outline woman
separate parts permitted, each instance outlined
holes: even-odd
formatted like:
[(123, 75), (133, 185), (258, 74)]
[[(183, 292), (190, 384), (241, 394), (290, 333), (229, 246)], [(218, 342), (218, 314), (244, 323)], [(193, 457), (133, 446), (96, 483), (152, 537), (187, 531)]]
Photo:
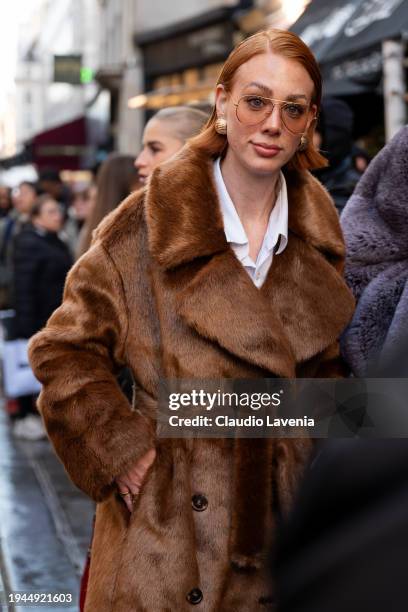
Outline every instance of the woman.
[(9, 295), (11, 271), (7, 261), (8, 241), (12, 232), (13, 224), (12, 212), (13, 208), (11, 196), (11, 189), (8, 187), (0, 184), (0, 310), (7, 309), (9, 305)]
[(38, 184), (28, 181), (22, 181), (19, 185), (12, 193), (14, 204), (14, 208), (22, 219), (24, 222), (28, 219), (32, 209), (37, 199), (38, 191)]
[(102, 164), (98, 172), (96, 184), (95, 196), (95, 202), (85, 223), (80, 232), (76, 251), (77, 259), (89, 248), (92, 238), (92, 233), (105, 216), (117, 207), (122, 200), (128, 196), (131, 192), (139, 187), (138, 176), (133, 163), (133, 157), (129, 155), (111, 153)]
[[(86, 610), (140, 611), (189, 610), (194, 605), (205, 612), (262, 610), (274, 605), (264, 559), (273, 537), (273, 508), (287, 513), (310, 446), (303, 440), (248, 440), (164, 439), (155, 436), (155, 414), (161, 378), (199, 379), (326, 376), (340, 373), (337, 338), (351, 317), (354, 301), (341, 276), (344, 246), (335, 208), (328, 194), (305, 169), (325, 163), (312, 146), (313, 120), (319, 108), (321, 81), (316, 61), (301, 39), (289, 32), (274, 30), (257, 34), (241, 43), (226, 61), (216, 88), (216, 107), (204, 131), (175, 157), (152, 172), (147, 188), (131, 196), (99, 228), (92, 248), (76, 265), (67, 282), (64, 304), (31, 344), (31, 360), (36, 374), (44, 385), (39, 404), (51, 438), (73, 481), (98, 502)], [(115, 372), (125, 363), (132, 369), (138, 387), (133, 411), (116, 385)]]
[[(394, 353), (407, 328), (408, 308), (408, 219), (407, 200), (408, 178), (407, 174), (408, 160), (408, 128), (404, 126), (371, 162), (344, 210), (341, 221), (348, 249), (346, 268), (346, 279), (356, 298), (357, 306), (354, 316), (342, 339), (343, 354), (355, 376), (367, 376), (375, 370), (384, 372), (388, 361)], [(394, 363), (395, 376), (399, 376)]]
[(13, 247), (14, 239), (23, 228), (29, 223), (31, 210), (37, 199), (37, 185), (27, 181), (23, 181), (12, 193), (13, 207), (8, 216), (0, 220), (0, 309), (6, 309), (11, 308), (13, 275), (12, 265), (13, 255)]
[(199, 133), (203, 127), (207, 119), (206, 113), (198, 109), (185, 106), (176, 106), (159, 110), (149, 121), (144, 129), (143, 138), (143, 149), (136, 159), (135, 164), (139, 174), (139, 179), (142, 184), (146, 184), (148, 178), (154, 169), (160, 164), (169, 159), (179, 151), (188, 139)]
[(67, 218), (63, 230), (64, 238), (74, 256), (78, 245), (79, 236), (81, 236), (81, 232), (90, 216), (96, 204), (97, 196), (97, 185), (91, 182), (88, 186), (75, 190), (74, 191), (72, 202), (67, 213)]
[[(44, 326), (54, 310), (61, 304), (65, 279), (72, 262), (68, 249), (65, 244), (58, 236), (63, 224), (63, 216), (60, 205), (48, 194), (39, 197), (31, 208), (30, 221), (14, 239), (13, 252), (13, 305), (15, 312), (15, 337), (28, 339)], [(17, 437), (32, 439), (44, 438), (44, 430), (34, 405), (34, 397), (30, 395), (18, 397), (18, 412), (15, 416), (13, 432)]]

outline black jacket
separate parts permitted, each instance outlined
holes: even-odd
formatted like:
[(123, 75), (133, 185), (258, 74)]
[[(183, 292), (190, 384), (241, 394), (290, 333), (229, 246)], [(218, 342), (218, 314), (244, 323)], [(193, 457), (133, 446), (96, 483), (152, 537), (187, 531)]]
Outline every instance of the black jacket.
[(352, 161), (353, 129), (353, 112), (346, 102), (340, 99), (329, 97), (323, 97), (322, 106), (319, 118), (318, 130), (322, 138), (321, 150), (323, 154), (329, 161), (329, 167), (317, 170), (314, 173), (330, 193), (340, 214), (345, 205), (352, 194), (356, 185), (360, 178), (360, 174), (354, 169)]
[(331, 166), (314, 172), (315, 176), (319, 179), (329, 192), (333, 199), (338, 213), (341, 214), (347, 202), (353, 193), (356, 186), (362, 176), (353, 168), (351, 157), (347, 157), (340, 162), (337, 166)]
[(16, 312), (16, 335), (21, 338), (28, 338), (42, 328), (53, 311), (61, 304), (65, 278), (72, 264), (72, 260), (68, 248), (62, 240), (54, 233), (42, 231), (29, 225), (15, 239), (13, 250), (13, 305)]

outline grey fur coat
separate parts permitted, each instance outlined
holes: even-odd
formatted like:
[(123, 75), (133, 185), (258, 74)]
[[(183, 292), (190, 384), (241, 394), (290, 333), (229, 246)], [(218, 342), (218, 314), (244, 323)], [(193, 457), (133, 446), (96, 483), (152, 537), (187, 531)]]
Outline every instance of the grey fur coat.
[(353, 319), (342, 336), (342, 353), (356, 376), (367, 376), (373, 366), (382, 366), (393, 352), (408, 323), (408, 126), (406, 126), (381, 150), (371, 163), (344, 209), (341, 220), (347, 248), (346, 269), (346, 279), (356, 298), (357, 306)]

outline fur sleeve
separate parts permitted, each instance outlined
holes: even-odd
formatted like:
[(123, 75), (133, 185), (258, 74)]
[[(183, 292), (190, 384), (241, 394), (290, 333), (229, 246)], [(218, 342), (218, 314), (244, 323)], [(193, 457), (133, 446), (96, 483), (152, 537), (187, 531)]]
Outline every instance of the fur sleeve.
[(29, 354), (33, 371), (43, 386), (38, 403), (48, 433), (57, 453), (74, 483), (96, 501), (101, 501), (112, 492), (114, 479), (134, 465), (137, 461), (154, 443), (154, 431), (151, 422), (131, 407), (117, 384), (115, 374), (126, 363), (125, 350), (128, 318), (121, 279), (109, 255), (100, 243), (89, 250), (77, 263), (68, 275), (62, 306), (56, 310), (43, 330), (34, 336), (30, 343)]

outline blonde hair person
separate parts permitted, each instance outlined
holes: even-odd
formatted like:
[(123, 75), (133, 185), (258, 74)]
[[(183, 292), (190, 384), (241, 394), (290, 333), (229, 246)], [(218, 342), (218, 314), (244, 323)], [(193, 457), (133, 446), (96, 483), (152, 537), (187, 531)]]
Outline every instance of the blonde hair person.
[(185, 106), (176, 106), (160, 109), (148, 122), (144, 130), (143, 139), (143, 148), (136, 159), (135, 165), (138, 170), (141, 183), (144, 184), (152, 172), (157, 166), (170, 158), (180, 150), (186, 141), (199, 133), (208, 119), (208, 115), (204, 112), (196, 108)]
[[(204, 612), (255, 612), (275, 608), (275, 595), (267, 564), (280, 516), (289, 512), (294, 502), (297, 484), (312, 450), (310, 438), (225, 438), (219, 429), (217, 438), (190, 436), (164, 437), (157, 420), (162, 379), (193, 379), (198, 390), (205, 380), (254, 379), (254, 385), (266, 378), (322, 377), (343, 375), (337, 340), (353, 314), (353, 299), (343, 279), (344, 244), (336, 210), (327, 192), (308, 171), (327, 163), (314, 148), (312, 138), (320, 103), (322, 84), (318, 65), (309, 48), (294, 33), (278, 30), (262, 31), (240, 43), (228, 57), (217, 81), (215, 110), (201, 133), (187, 142), (179, 153), (153, 170), (145, 188), (130, 196), (98, 229), (92, 247), (70, 272), (63, 305), (30, 344), (30, 359), (36, 375), (43, 385), (39, 403), (50, 438), (73, 481), (98, 503), (86, 606), (86, 612), (190, 611), (195, 606)], [(125, 364), (133, 371), (136, 386), (134, 406), (130, 406), (117, 385), (115, 374)]]

